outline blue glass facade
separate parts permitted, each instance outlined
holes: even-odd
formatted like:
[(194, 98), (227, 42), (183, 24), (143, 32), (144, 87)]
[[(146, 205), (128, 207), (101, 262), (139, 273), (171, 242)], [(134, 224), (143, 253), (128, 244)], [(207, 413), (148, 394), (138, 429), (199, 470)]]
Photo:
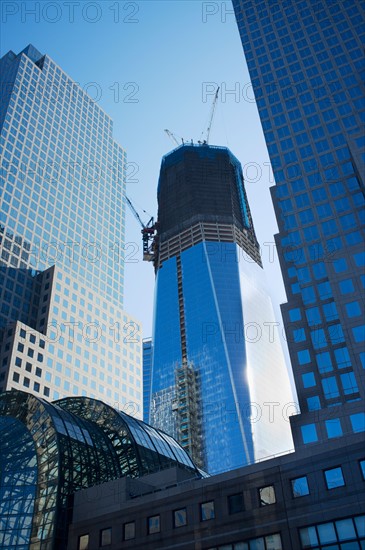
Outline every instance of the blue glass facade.
[[(233, 469), (274, 453), (291, 449), (291, 443), (288, 424), (278, 417), (274, 425), (262, 416), (256, 423), (253, 419), (267, 401), (277, 399), (282, 407), (291, 398), (289, 383), (279, 342), (269, 342), (268, 335), (250, 336), (250, 329), (262, 331), (264, 323), (275, 322), (270, 300), (266, 292), (259, 252), (243, 184), (240, 164), (225, 148), (182, 146), (163, 159), (159, 185), (159, 253), (157, 264), (151, 393), (149, 422), (169, 432), (192, 452), (195, 460), (210, 473)], [(274, 370), (282, 385), (274, 392), (275, 383), (265, 380)], [(164, 213), (170, 202), (171, 210)], [(189, 203), (189, 195), (196, 199)], [(225, 200), (217, 200), (223, 194)]]
[(151, 377), (152, 361), (152, 338), (142, 340), (143, 364), (143, 420), (147, 422), (148, 420), (148, 415), (150, 396)]
[(126, 154), (113, 138), (113, 122), (95, 102), (51, 59), (30, 45), (17, 55), (11, 50), (0, 59), (0, 146), (1, 150), (0, 189), (0, 392), (14, 388), (33, 392), (47, 399), (56, 399), (72, 395), (82, 395), (105, 400), (142, 415), (142, 388), (141, 337), (139, 324), (123, 311), (125, 193), (125, 170)]
[(293, 420), (295, 444), (307, 443), (303, 436), (320, 419), (313, 441), (328, 438), (325, 423), (329, 415), (340, 416), (338, 433), (352, 432), (348, 417), (364, 404), (364, 362), (365, 328), (363, 323), (364, 311), (364, 178), (365, 144), (364, 133), (365, 113), (364, 86), (365, 68), (363, 54), (365, 35), (364, 5), (356, 1), (266, 1), (234, 0), (233, 4), (276, 182), (272, 192), (279, 230), (276, 240), (288, 299), (282, 310), (302, 415)]

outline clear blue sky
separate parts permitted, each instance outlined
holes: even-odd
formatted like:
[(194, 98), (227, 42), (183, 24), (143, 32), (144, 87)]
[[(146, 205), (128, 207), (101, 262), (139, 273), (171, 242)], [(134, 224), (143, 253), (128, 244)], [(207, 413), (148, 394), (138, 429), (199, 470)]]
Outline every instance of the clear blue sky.
[[(138, 165), (138, 173), (128, 185), (127, 192), (146, 221), (157, 212), (156, 191), (161, 157), (174, 146), (162, 130), (168, 128), (180, 136), (197, 141), (206, 127), (213, 95), (203, 93), (214, 88), (206, 83), (218, 83), (221, 87), (210, 143), (228, 146), (243, 164), (247, 192), (259, 243), (273, 243), (273, 235), (277, 230), (268, 188), (273, 182), (266, 148), (235, 20), (230, 2), (172, 1), (147, 0), (134, 2), (110, 0), (66, 2), (62, 0), (33, 2), (2, 0), (1, 56), (10, 49), (17, 53), (30, 43), (43, 53), (47, 54), (95, 98), (114, 121), (114, 138), (126, 149), (131, 167)], [(125, 295), (125, 309), (143, 322), (144, 336), (151, 335), (154, 286), (153, 265), (142, 262), (142, 254), (140, 250), (133, 258), (138, 261), (126, 264)], [(263, 246), (263, 260), (271, 288), (275, 309), (285, 298), (277, 256), (269, 258), (269, 246)], [(140, 227), (128, 212), (126, 241), (140, 245)]]

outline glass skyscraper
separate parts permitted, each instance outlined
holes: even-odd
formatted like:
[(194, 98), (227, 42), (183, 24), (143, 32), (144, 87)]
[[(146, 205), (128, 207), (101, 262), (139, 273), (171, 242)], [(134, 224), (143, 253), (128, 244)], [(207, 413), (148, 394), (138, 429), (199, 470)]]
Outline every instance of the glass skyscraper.
[(0, 390), (21, 389), (52, 399), (73, 395), (81, 395), (103, 399), (117, 406), (142, 410), (140, 325), (123, 311), (123, 256), (125, 213), (125, 151), (114, 141), (112, 121), (96, 103), (52, 60), (30, 45), (17, 55), (11, 51), (0, 59), (1, 82), (0, 141), (2, 153), (1, 161), (0, 264)]
[(166, 155), (162, 161), (158, 189), (158, 217), (155, 250), (156, 283), (150, 399), (148, 422), (175, 437), (190, 453), (195, 462), (211, 474), (236, 468), (275, 453), (290, 450), (292, 446), (289, 424), (285, 416), (285, 406), (293, 400), (280, 342), (270, 331), (275, 324), (271, 301), (266, 291), (260, 255), (245, 191), (240, 163), (227, 148), (207, 145), (184, 144)]
[(364, 133), (365, 111), (364, 92), (365, 70), (363, 46), (365, 37), (364, 5), (356, 0), (328, 1), (234, 0), (233, 4), (276, 182), (272, 192), (279, 230), (276, 240), (288, 301), (282, 307), (292, 365), (302, 414), (292, 418), (293, 434), (296, 445), (306, 445), (362, 431), (365, 419), (364, 406), (365, 329), (364, 320), (364, 172)]
[(148, 420), (149, 410), (150, 395), (151, 379), (152, 355), (152, 338), (147, 338), (142, 341), (143, 367), (143, 418), (146, 422)]

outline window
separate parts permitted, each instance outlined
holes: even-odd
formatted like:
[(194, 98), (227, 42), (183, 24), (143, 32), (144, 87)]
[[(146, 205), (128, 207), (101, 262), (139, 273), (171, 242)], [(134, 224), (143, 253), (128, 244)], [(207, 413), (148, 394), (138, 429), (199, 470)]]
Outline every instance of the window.
[(175, 510), (173, 513), (173, 519), (174, 527), (176, 528), (187, 525), (187, 513), (186, 508), (182, 508), (182, 509)]
[(337, 467), (327, 470), (325, 470), (324, 473), (327, 486), (329, 490), (339, 487), (344, 486), (345, 484), (341, 467)]
[(131, 540), (135, 538), (135, 522), (133, 521), (124, 524), (124, 540)]
[(270, 485), (271, 486), (266, 486), (259, 489), (259, 494), (260, 506), (264, 506), (274, 504), (276, 503), (276, 498), (274, 486)]
[(19, 382), (20, 376), (18, 373), (14, 372), (13, 375), (13, 381), (17, 383)]
[(17, 367), (21, 367), (22, 365), (22, 360), (18, 357), (17, 356), (15, 360), (15, 364)]
[(322, 409), (321, 408), (321, 405), (320, 398), (318, 395), (314, 396), (307, 398), (307, 403), (308, 409), (309, 411)]
[(297, 352), (297, 353), (299, 364), (302, 365), (310, 363), (310, 354), (308, 349), (303, 350)]
[(351, 366), (351, 362), (348, 350), (345, 346), (344, 348), (339, 348), (334, 350), (334, 353), (336, 360), (338, 368), (344, 368), (350, 366)]
[(346, 311), (347, 316), (350, 318), (358, 316), (362, 315), (361, 314), (361, 309), (359, 304), (357, 301), (353, 301), (353, 302), (348, 303), (345, 305)]
[(356, 380), (355, 375), (353, 372), (349, 372), (340, 375), (341, 382), (343, 389), (345, 395), (347, 395), (355, 393), (359, 391), (358, 388)]
[(334, 376), (330, 377), (329, 377), (322, 380), (322, 386), (324, 394), (326, 398), (327, 399), (331, 399), (339, 396), (339, 392), (336, 378)]
[(365, 413), (363, 412), (362, 412), (350, 415), (350, 419), (352, 427), (354, 433), (364, 432), (365, 430)]
[(340, 419), (338, 418), (333, 418), (335, 419), (326, 420), (325, 423), (328, 438), (332, 438), (339, 437), (343, 435)]
[(354, 287), (352, 279), (346, 279), (340, 282), (339, 281), (339, 286), (341, 294), (348, 294), (354, 292)]
[(365, 458), (364, 460), (360, 460), (359, 463), (362, 476), (362, 477), (365, 482)]
[(238, 493), (236, 494), (230, 495), (227, 497), (228, 507), (228, 511), (230, 515), (244, 511), (244, 506), (243, 493)]
[(160, 533), (160, 515), (155, 515), (150, 517), (149, 517), (147, 521), (148, 530), (148, 534)]
[(102, 547), (106, 546), (111, 545), (112, 539), (112, 528), (105, 528), (100, 531), (100, 546)]
[(85, 534), (80, 536), (79, 535), (78, 546), (78, 550), (88, 550), (89, 546), (89, 534)]
[(306, 476), (302, 476), (291, 480), (292, 490), (293, 497), (296, 498), (308, 495), (310, 491), (309, 490), (308, 481)]
[(215, 518), (215, 514), (214, 501), (207, 501), (209, 502), (201, 503), (200, 506), (201, 521), (206, 521)]
[[(340, 547), (337, 543), (341, 541), (359, 541), (365, 534), (365, 516), (357, 516), (350, 518), (340, 519), (334, 522), (328, 522), (304, 527), (299, 530), (301, 543), (301, 549), (315, 548), (319, 550), (319, 548), (338, 549)], [(361, 546), (355, 542), (349, 542), (341, 544), (341, 549), (346, 550), (358, 549)]]
[(314, 387), (316, 384), (315, 377), (313, 372), (309, 372), (302, 375), (303, 387), (306, 388)]
[(26, 377), (24, 377), (23, 384), (25, 387), (29, 388), (30, 384), (30, 379)]
[(306, 444), (312, 443), (318, 441), (318, 437), (315, 424), (309, 424), (301, 426), (301, 428), (303, 443)]
[(316, 360), (319, 372), (322, 373), (328, 372), (333, 370), (333, 368), (331, 358), (329, 352), (325, 352), (316, 355)]
[(352, 331), (354, 339), (356, 343), (363, 342), (365, 339), (365, 325), (362, 325), (352, 328)]

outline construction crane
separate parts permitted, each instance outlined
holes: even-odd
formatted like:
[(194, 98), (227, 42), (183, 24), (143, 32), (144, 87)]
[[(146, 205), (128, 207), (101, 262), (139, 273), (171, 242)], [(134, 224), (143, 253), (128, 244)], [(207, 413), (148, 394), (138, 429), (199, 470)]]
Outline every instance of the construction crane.
[[(165, 128), (165, 132), (168, 136), (175, 144), (179, 146), (180, 144), (176, 137), (170, 130), (166, 129)], [(182, 143), (184, 143), (184, 142), (183, 138), (180, 138)]]
[(155, 243), (155, 239), (156, 225), (152, 216), (147, 223), (148, 224), (144, 224), (139, 215), (133, 204), (125, 193), (125, 197), (128, 205), (134, 216), (142, 227), (141, 234), (142, 232), (143, 254), (143, 261), (153, 261), (155, 256), (154, 249)]
[[(209, 143), (210, 132), (212, 127), (215, 111), (219, 91), (220, 87), (218, 85), (213, 101), (209, 118), (208, 125), (206, 133), (206, 136), (202, 143), (200, 140), (198, 143), (204, 145), (208, 145)], [(204, 132), (203, 130), (202, 135), (202, 137)]]

